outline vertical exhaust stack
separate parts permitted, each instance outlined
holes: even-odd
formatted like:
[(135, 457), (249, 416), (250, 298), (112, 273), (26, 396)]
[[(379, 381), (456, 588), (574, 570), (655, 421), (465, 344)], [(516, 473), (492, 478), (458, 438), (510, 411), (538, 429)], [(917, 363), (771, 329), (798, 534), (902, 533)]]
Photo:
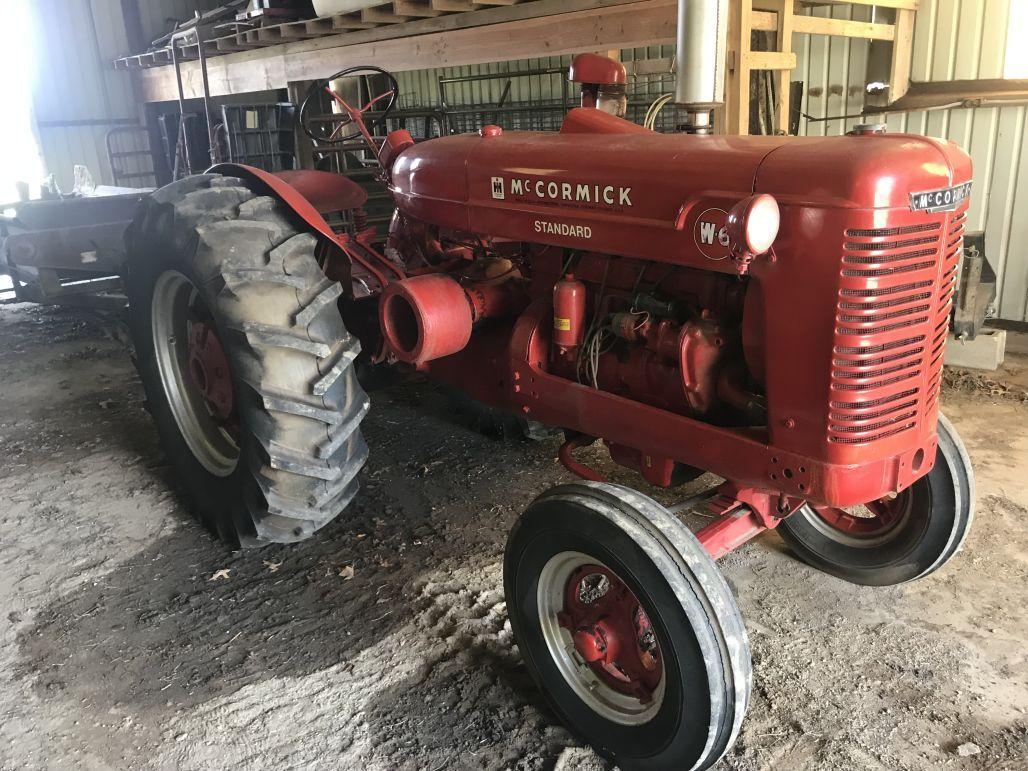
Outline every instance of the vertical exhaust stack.
[(688, 131), (692, 133), (710, 133), (712, 125), (712, 110), (724, 103), (724, 92), (728, 28), (729, 0), (678, 0), (675, 102), (686, 109), (689, 115)]

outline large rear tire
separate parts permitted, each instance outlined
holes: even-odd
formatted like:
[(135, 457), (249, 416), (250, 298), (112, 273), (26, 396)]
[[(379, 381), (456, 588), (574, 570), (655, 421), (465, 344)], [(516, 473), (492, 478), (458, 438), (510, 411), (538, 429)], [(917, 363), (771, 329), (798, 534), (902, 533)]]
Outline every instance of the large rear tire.
[(504, 586), (509, 615), (524, 663), (552, 706), (573, 732), (623, 769), (707, 769), (721, 758), (737, 737), (749, 698), (752, 677), (747, 635), (732, 594), (712, 559), (688, 529), (657, 502), (625, 487), (588, 482), (559, 486), (538, 497), (524, 513), (509, 536), (504, 563)]
[(346, 508), (358, 489), (357, 474), (368, 456), (359, 426), (370, 404), (355, 377), (353, 362), (360, 350), (359, 342), (345, 330), (338, 308), (341, 286), (326, 278), (315, 257), (316, 238), (299, 230), (278, 200), (255, 194), (239, 179), (210, 174), (183, 179), (156, 192), (145, 202), (127, 236), (129, 255), (126, 283), (137, 366), (164, 449), (175, 467), (200, 519), (227, 543), (246, 546), (299, 541), (309, 537)]
[(954, 427), (940, 413), (936, 462), (931, 470), (894, 498), (873, 502), (855, 511), (805, 505), (777, 528), (783, 539), (802, 560), (826, 573), (857, 584), (882, 586), (899, 584), (927, 576), (946, 564), (961, 548), (973, 521), (974, 507), (974, 479), (969, 457)]

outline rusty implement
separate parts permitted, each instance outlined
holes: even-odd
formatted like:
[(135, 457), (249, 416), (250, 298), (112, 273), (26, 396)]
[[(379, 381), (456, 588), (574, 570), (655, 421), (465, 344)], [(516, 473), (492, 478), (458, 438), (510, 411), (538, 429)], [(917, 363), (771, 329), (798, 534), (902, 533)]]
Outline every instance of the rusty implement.
[(0, 300), (53, 304), (124, 305), (117, 271), (124, 261), (124, 234), (140, 201), (149, 191), (48, 201), (33, 201), (14, 205), (0, 216), (0, 272), (10, 276), (11, 287), (5, 291), (0, 290)]

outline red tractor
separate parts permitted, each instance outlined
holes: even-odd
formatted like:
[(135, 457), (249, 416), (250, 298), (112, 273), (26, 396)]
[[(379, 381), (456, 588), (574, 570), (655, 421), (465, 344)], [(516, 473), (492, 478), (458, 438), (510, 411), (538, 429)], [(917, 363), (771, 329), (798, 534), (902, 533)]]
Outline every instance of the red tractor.
[[(412, 367), (493, 407), (564, 430), (560, 459), (586, 481), (559, 486), (531, 502), (508, 539), (504, 581), (509, 614), (524, 661), (555, 710), (579, 736), (626, 769), (707, 768), (726, 752), (738, 734), (751, 687), (750, 657), (743, 621), (715, 560), (766, 529), (776, 528), (799, 557), (831, 575), (866, 585), (896, 584), (929, 575), (957, 553), (971, 522), (974, 493), (969, 459), (954, 429), (938, 412), (943, 355), (970, 187), (971, 160), (952, 143), (868, 127), (834, 138), (659, 135), (616, 116), (623, 92), (595, 61), (579, 60), (587, 107), (572, 109), (557, 133), (503, 131), (497, 126), (417, 144), (401, 129), (376, 144), (358, 110), (335, 97), (376, 158), (397, 210), (384, 244), (364, 224), (364, 192), (345, 178), (318, 172), (273, 173), (225, 164), (155, 192), (132, 225), (127, 279), (139, 368), (163, 443), (205, 522), (228, 542), (255, 545), (305, 540), (342, 511), (353, 498), (368, 450), (359, 429), (370, 403), (356, 376), (356, 365)], [(697, 501), (717, 517), (695, 535), (667, 509), (637, 491), (610, 484), (572, 456), (575, 449), (597, 441), (652, 485), (671, 487), (710, 471), (726, 481)], [(354, 227), (334, 231), (323, 215), (346, 211)], [(398, 94), (393, 80), (378, 107), (387, 114)]]

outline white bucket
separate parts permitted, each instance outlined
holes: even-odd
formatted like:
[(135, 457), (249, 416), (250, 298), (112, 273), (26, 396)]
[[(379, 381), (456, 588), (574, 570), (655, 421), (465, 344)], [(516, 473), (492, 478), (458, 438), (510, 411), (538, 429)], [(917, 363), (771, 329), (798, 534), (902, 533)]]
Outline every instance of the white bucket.
[(383, 4), (380, 0), (378, 2), (366, 0), (313, 0), (313, 4), (315, 12), (318, 17), (330, 16), (348, 13)]

